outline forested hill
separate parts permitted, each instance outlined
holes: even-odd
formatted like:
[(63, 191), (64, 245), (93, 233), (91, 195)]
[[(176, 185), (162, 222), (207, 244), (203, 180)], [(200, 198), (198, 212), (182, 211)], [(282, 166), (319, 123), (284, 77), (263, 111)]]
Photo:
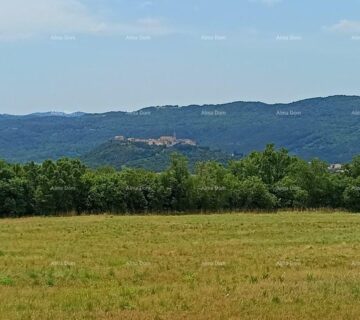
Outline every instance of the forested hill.
[(332, 96), (334, 97), (309, 99), (287, 104), (266, 104), (259, 102), (234, 102), (229, 104), (179, 107), (174, 106), (146, 108), (134, 113), (112, 112), (101, 114), (77, 114), (73, 116), (63, 116), (57, 114), (22, 116), (0, 116), (0, 157), (9, 161), (23, 162), (31, 160), (38, 161), (65, 156), (76, 157), (83, 155), (116, 135), (141, 138), (152, 138), (164, 135), (172, 135), (175, 130), (178, 138), (194, 139), (200, 145), (231, 152), (246, 154), (253, 150), (262, 150), (267, 143), (274, 143), (280, 147), (285, 147), (292, 153), (306, 159), (318, 157), (329, 162), (347, 162), (356, 154), (360, 154), (360, 96)]
[(159, 146), (151, 146), (144, 143), (123, 142), (114, 140), (110, 140), (87, 153), (80, 159), (90, 167), (94, 168), (102, 166), (110, 166), (119, 169), (125, 167), (140, 168), (158, 172), (163, 171), (169, 167), (171, 155), (174, 153), (182, 154), (188, 159), (190, 171), (194, 171), (196, 163), (202, 161), (216, 161), (222, 164), (226, 164), (231, 160), (239, 159), (241, 155), (233, 155), (217, 150), (196, 146), (179, 144), (171, 147)]

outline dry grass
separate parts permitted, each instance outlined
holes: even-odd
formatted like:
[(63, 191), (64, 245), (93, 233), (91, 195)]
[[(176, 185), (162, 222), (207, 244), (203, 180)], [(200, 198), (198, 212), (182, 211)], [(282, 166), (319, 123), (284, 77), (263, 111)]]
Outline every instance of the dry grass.
[(233, 214), (205, 216), (181, 216), (123, 217), (101, 216), (57, 218), (30, 218), (14, 220), (0, 220), (0, 319), (52, 319), (285, 319), (360, 319), (360, 216), (342, 213), (327, 214), (321, 213), (282, 213), (269, 215), (261, 214)]

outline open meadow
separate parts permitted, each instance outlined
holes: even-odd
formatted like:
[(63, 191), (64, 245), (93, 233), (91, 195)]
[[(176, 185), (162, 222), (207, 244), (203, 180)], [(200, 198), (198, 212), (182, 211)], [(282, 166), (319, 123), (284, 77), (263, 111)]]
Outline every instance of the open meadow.
[(37, 319), (67, 320), (74, 319), (360, 319), (360, 215), (341, 213), (280, 213), (276, 214), (235, 214), (172, 216), (94, 216), (6, 219), (0, 220), (0, 320)]

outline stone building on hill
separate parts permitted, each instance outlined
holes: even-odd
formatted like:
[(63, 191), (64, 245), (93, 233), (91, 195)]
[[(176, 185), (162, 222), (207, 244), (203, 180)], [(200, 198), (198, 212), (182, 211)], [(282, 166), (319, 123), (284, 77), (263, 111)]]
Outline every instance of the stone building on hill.
[(130, 138), (126, 138), (123, 136), (119, 135), (114, 137), (114, 140), (117, 141), (139, 143), (144, 143), (149, 145), (162, 146), (171, 147), (179, 144), (186, 145), (196, 146), (196, 142), (194, 140), (188, 139), (177, 139), (175, 135), (173, 136), (161, 136), (160, 138), (156, 139), (151, 138), (151, 139)]

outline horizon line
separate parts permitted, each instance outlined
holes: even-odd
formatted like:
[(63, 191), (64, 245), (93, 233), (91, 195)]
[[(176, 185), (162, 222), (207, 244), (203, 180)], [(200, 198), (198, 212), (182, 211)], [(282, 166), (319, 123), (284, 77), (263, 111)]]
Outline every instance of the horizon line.
[(0, 114), (0, 116), (5, 116), (22, 117), (39, 115), (39, 116), (43, 115), (50, 114), (49, 116), (70, 116), (78, 114), (87, 115), (91, 115), (122, 112), (123, 113), (133, 113), (138, 112), (145, 109), (154, 108), (184, 108), (196, 106), (198, 107), (213, 106), (219, 106), (228, 104), (241, 103), (260, 103), (264, 105), (272, 106), (277, 105), (289, 105), (295, 103), (311, 100), (322, 99), (326, 99), (339, 97), (354, 98), (360, 98), (360, 95), (338, 94), (333, 95), (325, 96), (319, 96), (294, 100), (287, 102), (281, 102), (269, 103), (258, 100), (236, 100), (228, 102), (214, 103), (193, 104), (183, 105), (173, 104), (159, 105), (155, 105), (143, 107), (132, 111), (126, 110), (113, 110), (101, 112), (85, 112), (80, 110), (71, 112), (64, 111), (52, 110), (40, 112), (35, 112), (24, 114), (12, 114), (6, 113)]

